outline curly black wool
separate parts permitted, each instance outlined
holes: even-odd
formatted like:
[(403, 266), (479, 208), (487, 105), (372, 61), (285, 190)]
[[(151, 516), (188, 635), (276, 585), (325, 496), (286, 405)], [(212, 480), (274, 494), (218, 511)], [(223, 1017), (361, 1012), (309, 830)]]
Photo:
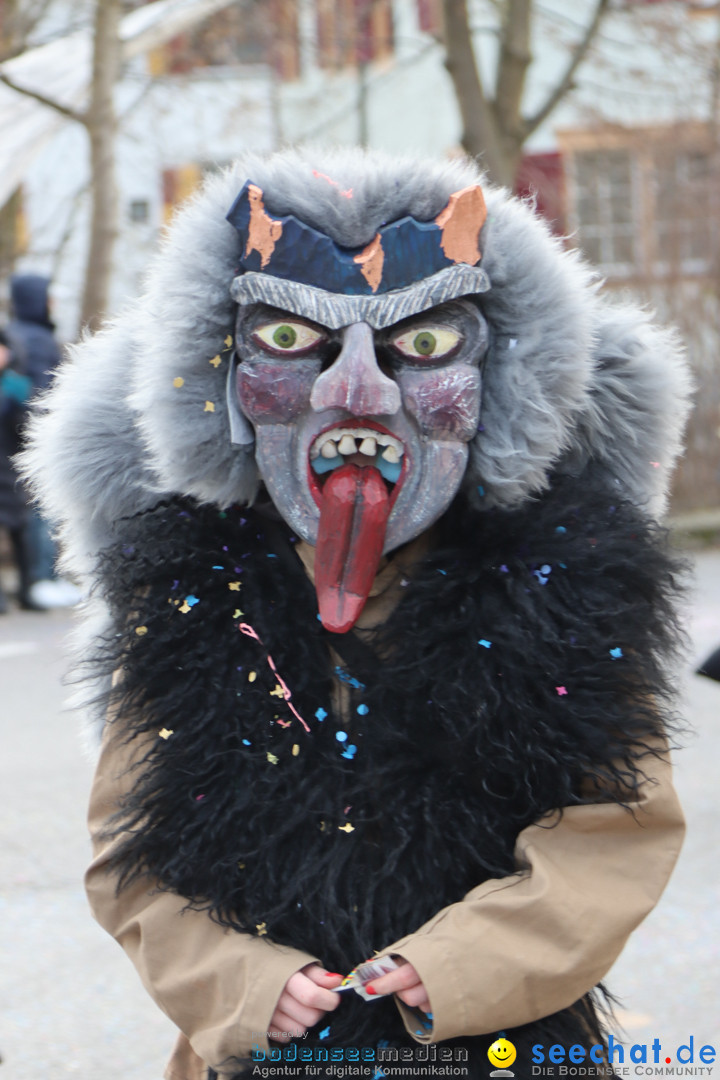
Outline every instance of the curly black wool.
[[(316, 599), (285, 527), (244, 508), (225, 511), (177, 500), (124, 522), (123, 543), (105, 557), (100, 572), (115, 624), (95, 665), (101, 671), (123, 670), (108, 704), (126, 737), (154, 735), (136, 783), (113, 826), (126, 834), (115, 860), (121, 887), (138, 874), (147, 874), (237, 932), (258, 933), (317, 955), (330, 970), (344, 971), (408, 933), (486, 879), (514, 872), (514, 843), (520, 830), (557, 807), (581, 803), (590, 784), (599, 798), (630, 801), (642, 775), (644, 751), (672, 722), (672, 655), (679, 641), (674, 609), (681, 567), (661, 531), (632, 507), (566, 478), (533, 504), (513, 512), (474, 513), (458, 500), (437, 528), (437, 547), (413, 572), (402, 600), (370, 646), (353, 635), (329, 635), (318, 621)], [(366, 1006), (357, 998), (334, 1013), (327, 1039), (313, 1029), (302, 1046), (415, 1046), (391, 1001)], [(589, 998), (569, 1010), (507, 1035), (518, 1047), (542, 1041), (541, 1030), (568, 1044), (601, 1032)], [(332, 662), (328, 644), (344, 659), (340, 674), (353, 694), (350, 718), (334, 715)], [(469, 1050), (469, 1078), (487, 1076), (486, 1039), (468, 1038), (447, 1043)], [(275, 670), (293, 694), (291, 701), (311, 732), (290, 711)]]

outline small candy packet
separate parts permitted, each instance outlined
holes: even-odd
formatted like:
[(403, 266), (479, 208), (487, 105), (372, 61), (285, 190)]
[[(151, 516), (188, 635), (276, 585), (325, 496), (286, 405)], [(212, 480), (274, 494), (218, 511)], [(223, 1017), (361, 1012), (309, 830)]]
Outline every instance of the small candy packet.
[(366, 1001), (379, 1000), (375, 995), (370, 995), (365, 991), (365, 986), (377, 978), (398, 968), (398, 963), (388, 956), (367, 961), (359, 965), (346, 976), (340, 986), (334, 989), (338, 992), (352, 989)]

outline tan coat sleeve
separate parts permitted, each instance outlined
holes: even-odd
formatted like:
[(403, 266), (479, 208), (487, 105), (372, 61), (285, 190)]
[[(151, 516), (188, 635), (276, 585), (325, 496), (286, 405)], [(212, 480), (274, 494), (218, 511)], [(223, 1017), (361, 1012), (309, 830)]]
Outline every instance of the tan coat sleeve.
[(518, 872), (506, 878), (489, 880), (440, 912), (417, 931), (382, 951), (400, 955), (415, 966), (427, 991), (432, 1010), (432, 1030), (424, 1031), (418, 1021), (422, 1015), (398, 1002), (407, 1030), (419, 1042), (435, 1042), (458, 1036), (483, 1034), (527, 1023), (571, 1005), (605, 976), (631, 933), (658, 901), (678, 856), (684, 832), (684, 820), (672, 784), (668, 758), (646, 757), (641, 764), (652, 776), (642, 783), (637, 801), (628, 809), (610, 802), (567, 807), (557, 825), (552, 816), (521, 831), (515, 848)]
[(153, 890), (144, 879), (116, 894), (117, 877), (107, 869), (114, 845), (102, 838), (110, 815), (117, 809), (118, 801), (131, 783), (133, 752), (110, 736), (104, 742), (92, 790), (89, 819), (95, 857), (85, 877), (88, 896), (95, 918), (122, 946), (134, 964), (149, 994), (184, 1034), (201, 1061), (216, 1067), (231, 1055), (248, 1055), (253, 1045), (266, 1049), (271, 1018), (285, 983), (292, 974), (317, 958), (303, 952), (277, 945), (262, 937), (252, 937), (223, 929), (204, 912), (183, 909), (186, 901), (175, 894)]

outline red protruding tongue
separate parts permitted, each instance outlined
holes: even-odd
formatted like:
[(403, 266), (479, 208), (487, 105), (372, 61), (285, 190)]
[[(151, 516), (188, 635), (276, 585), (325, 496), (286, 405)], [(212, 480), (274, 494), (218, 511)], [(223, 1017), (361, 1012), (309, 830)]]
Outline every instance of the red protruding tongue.
[(321, 620), (325, 629), (343, 634), (353, 626), (364, 606), (373, 583), (382, 553), (390, 507), (390, 497), (384, 481), (376, 467), (347, 464), (332, 472), (323, 486), (315, 561), (315, 583)]

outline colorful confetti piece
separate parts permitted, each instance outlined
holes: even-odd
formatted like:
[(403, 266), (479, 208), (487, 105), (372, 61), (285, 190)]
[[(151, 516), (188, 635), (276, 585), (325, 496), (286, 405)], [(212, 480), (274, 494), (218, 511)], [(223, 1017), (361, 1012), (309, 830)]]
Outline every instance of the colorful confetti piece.
[(275, 688), (269, 692), (270, 696), (274, 696), (284, 698), (284, 693), (283, 689), (280, 684), (276, 684)]
[(228, 334), (224, 340), (224, 342), (225, 346), (229, 348), (233, 343), (233, 339), (232, 335)]
[(347, 832), (348, 834), (355, 830), (353, 826), (348, 822), (343, 825), (338, 827), (339, 831)]
[(173, 383), (174, 388), (181, 388), (185, 382), (184, 378), (178, 376), (178, 377), (174, 378)]
[(364, 716), (369, 713), (369, 708), (366, 704), (362, 703), (357, 706), (357, 710), (356, 710), (359, 715)]
[(169, 739), (174, 733), (173, 729), (168, 729), (164, 727), (158, 733), (159, 737), (165, 740)]
[(343, 682), (356, 689), (362, 690), (366, 689), (365, 685), (355, 678), (350, 675), (346, 670), (339, 666), (336, 666), (334, 670), (337, 677)]
[(330, 1033), (330, 1025), (319, 1032), (319, 1038), (322, 1040), (326, 1039)]
[[(283, 691), (283, 697), (287, 706), (295, 717), (299, 720), (306, 732), (310, 734), (310, 729), (291, 701), (291, 692), (282, 678), (277, 671), (273, 659), (268, 652), (266, 655), (268, 665), (275, 676)], [(243, 634), (252, 638), (262, 645), (262, 641), (253, 627), (248, 624), (241, 623), (238, 628)]]
[(206, 400), (205, 403), (204, 410), (202, 411), (209, 413), (215, 413), (215, 405), (212, 401)]
[(257, 676), (257, 674), (255, 671), (251, 671), (248, 675), (248, 680), (251, 684), (252, 683), (256, 680)]
[(293, 744), (292, 749), (292, 755), (294, 756), (298, 756), (300, 752), (300, 748), (299, 744)]
[(209, 363), (216, 368), (221, 364), (222, 360), (219, 354), (210, 359)]
[(143, 625), (144, 626), (139, 626), (135, 628), (135, 632), (137, 636), (143, 636), (147, 634), (148, 630), (147, 626)]
[(341, 730), (337, 731), (335, 736), (337, 741), (341, 742), (345, 742), (348, 737), (347, 732)]
[(616, 647), (609, 650), (610, 655), (612, 659), (619, 659), (623, 657), (623, 653), (622, 648)]
[(492, 647), (492, 642), (486, 639), (479, 639), (478, 644), (484, 648), (489, 649)]
[(259, 936), (263, 936), (267, 934), (267, 929), (266, 922), (262, 922), (256, 925), (256, 929)]
[(349, 744), (344, 750), (341, 756), (346, 759), (351, 760), (353, 759), (357, 751), (357, 747), (353, 744)]
[(320, 722), (324, 721), (328, 714), (321, 706), (316, 710), (315, 715), (316, 719)]
[(231, 591), (240, 591), (242, 582), (238, 581), (228, 583), (228, 589)]
[(558, 686), (554, 688), (559, 696), (566, 696), (568, 693), (566, 686)]
[(279, 758), (274, 754), (268, 751), (266, 755), (268, 762), (275, 765), (279, 763)]

